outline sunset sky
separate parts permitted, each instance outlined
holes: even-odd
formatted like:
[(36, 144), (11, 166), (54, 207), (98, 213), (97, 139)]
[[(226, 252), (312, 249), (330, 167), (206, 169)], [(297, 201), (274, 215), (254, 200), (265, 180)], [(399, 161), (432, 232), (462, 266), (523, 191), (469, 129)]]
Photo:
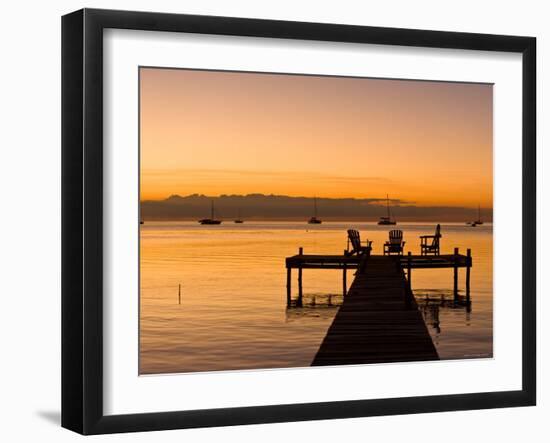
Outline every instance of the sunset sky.
[(378, 198), (387, 196), (418, 205), (492, 207), (492, 106), (493, 100), (492, 85), (245, 73), (147, 68), (140, 68), (140, 102), (141, 200), (164, 199), (171, 195), (205, 194), (210, 196), (257, 193), (296, 196)]

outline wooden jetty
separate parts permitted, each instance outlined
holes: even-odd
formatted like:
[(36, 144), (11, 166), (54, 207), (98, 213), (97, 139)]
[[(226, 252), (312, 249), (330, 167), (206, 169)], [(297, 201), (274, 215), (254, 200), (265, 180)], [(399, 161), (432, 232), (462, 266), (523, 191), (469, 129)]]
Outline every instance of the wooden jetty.
[(417, 306), (402, 269), (396, 261), (386, 256), (373, 256), (368, 258), (365, 270), (357, 274), (312, 363), (313, 366), (324, 365), (362, 364), (370, 363), (438, 360), (438, 355), (422, 316)]
[[(438, 355), (411, 289), (412, 269), (449, 268), (453, 270), (453, 283), (454, 297), (458, 301), (458, 268), (466, 268), (466, 301), (470, 304), (470, 269), (472, 265), (471, 252), (468, 248), (466, 255), (460, 255), (457, 247), (452, 254), (430, 256), (420, 255), (390, 256), (370, 255), (366, 257), (344, 255), (305, 255), (300, 247), (299, 254), (286, 259), (287, 275), (287, 306), (291, 306), (292, 289), (291, 285), (292, 269), (298, 269), (298, 298), (295, 305), (300, 306), (303, 294), (303, 269), (342, 269), (342, 280), (344, 299), (311, 365), (334, 365), (437, 360)], [(347, 272), (350, 268), (356, 270), (354, 280), (347, 290)]]

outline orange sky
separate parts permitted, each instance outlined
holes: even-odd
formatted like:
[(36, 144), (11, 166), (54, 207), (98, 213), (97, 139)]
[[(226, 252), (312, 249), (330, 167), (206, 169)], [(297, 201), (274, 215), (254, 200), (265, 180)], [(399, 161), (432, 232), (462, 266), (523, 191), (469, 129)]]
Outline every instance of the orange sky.
[(240, 73), (148, 68), (140, 68), (141, 199), (163, 199), (172, 194), (186, 195), (195, 193), (210, 195), (259, 193), (298, 196), (376, 198), (386, 196), (423, 205), (492, 207), (492, 85), (474, 84)]

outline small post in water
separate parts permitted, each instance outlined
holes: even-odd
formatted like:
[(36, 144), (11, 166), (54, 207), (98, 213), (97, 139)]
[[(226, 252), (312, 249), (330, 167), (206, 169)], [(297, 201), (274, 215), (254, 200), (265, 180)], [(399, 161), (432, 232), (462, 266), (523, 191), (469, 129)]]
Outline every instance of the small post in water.
[(181, 284), (179, 284), (178, 287), (178, 304), (181, 305)]

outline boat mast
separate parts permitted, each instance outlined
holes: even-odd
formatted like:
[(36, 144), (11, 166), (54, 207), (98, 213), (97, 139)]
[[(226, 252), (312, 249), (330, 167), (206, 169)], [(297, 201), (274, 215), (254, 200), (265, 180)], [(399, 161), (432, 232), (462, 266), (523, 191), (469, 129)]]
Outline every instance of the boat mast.
[(317, 218), (317, 208), (316, 197), (314, 197), (314, 218)]

